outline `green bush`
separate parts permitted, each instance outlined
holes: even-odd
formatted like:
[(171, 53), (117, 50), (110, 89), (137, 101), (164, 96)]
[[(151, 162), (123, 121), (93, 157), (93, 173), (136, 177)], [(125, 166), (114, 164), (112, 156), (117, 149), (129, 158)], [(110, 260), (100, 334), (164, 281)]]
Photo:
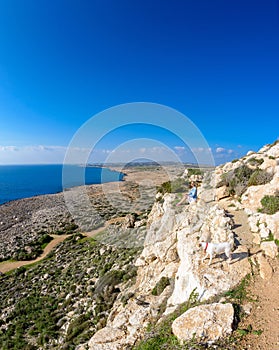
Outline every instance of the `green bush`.
[(258, 210), (261, 212), (264, 213), (271, 215), (279, 211), (279, 195), (273, 195), (275, 196), (269, 195), (265, 195), (261, 200), (262, 208)]
[(223, 174), (221, 177), (221, 181), (217, 184), (217, 187), (225, 186), (228, 187), (229, 194), (232, 195), (242, 195), (245, 191), (248, 185), (248, 182), (253, 172), (253, 170), (247, 166), (246, 165), (242, 165), (242, 166)]
[(187, 346), (187, 344), (181, 345), (178, 339), (172, 332), (172, 324), (174, 320), (185, 312), (189, 309), (199, 304), (197, 300), (198, 296), (198, 293), (196, 293), (196, 289), (194, 289), (189, 297), (188, 301), (179, 305), (177, 309), (171, 314), (165, 317), (159, 324), (151, 323), (143, 340), (141, 341), (132, 348), (134, 350), (159, 350), (164, 349), (168, 350), (175, 349), (197, 349), (199, 348)]
[(264, 159), (260, 158), (260, 159), (253, 157), (249, 159), (248, 158), (247, 162), (252, 165), (254, 166), (258, 166), (262, 164), (264, 161)]
[(170, 285), (170, 281), (168, 277), (162, 277), (158, 282), (155, 287), (154, 287), (152, 291), (152, 295), (153, 295), (157, 296), (161, 294), (168, 285)]
[(245, 165), (241, 166), (224, 174), (221, 177), (221, 181), (217, 185), (217, 187), (226, 186), (228, 189), (229, 195), (236, 195), (241, 196), (246, 190), (248, 186), (252, 186), (266, 184), (272, 180), (273, 175), (263, 170), (258, 168), (252, 169)]
[(267, 183), (271, 181), (273, 177), (273, 175), (261, 169), (256, 169), (251, 175), (248, 181), (248, 186), (253, 186), (262, 185)]
[(179, 178), (173, 181), (168, 181), (162, 184), (161, 186), (157, 187), (157, 192), (159, 192), (163, 194), (167, 193), (171, 193), (184, 192), (186, 188), (185, 189), (185, 184), (186, 186), (185, 180)]
[(188, 171), (188, 177), (190, 177), (192, 175), (203, 175), (203, 171), (198, 168), (191, 168), (187, 169)]

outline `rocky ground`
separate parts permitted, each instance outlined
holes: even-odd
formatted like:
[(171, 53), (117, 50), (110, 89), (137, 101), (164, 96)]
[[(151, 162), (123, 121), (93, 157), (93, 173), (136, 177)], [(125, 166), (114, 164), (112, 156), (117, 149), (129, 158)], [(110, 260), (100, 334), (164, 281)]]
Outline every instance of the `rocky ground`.
[[(48, 257), (37, 265), (24, 267), (2, 276), (1, 285), (3, 297), (1, 307), (4, 311), (0, 320), (0, 336), (5, 349), (10, 349), (12, 344), (18, 344), (14, 349), (22, 349), (21, 340), (27, 349), (63, 349), (90, 350), (203, 349), (208, 348), (233, 350), (248, 349), (277, 349), (279, 343), (277, 326), (278, 318), (278, 291), (279, 197), (278, 191), (279, 183), (279, 142), (266, 146), (257, 153), (249, 153), (244, 157), (205, 173), (198, 190), (198, 201), (190, 205), (175, 206), (186, 189), (184, 181), (201, 180), (196, 172), (183, 171), (174, 167), (162, 169), (156, 168), (127, 168), (127, 181), (76, 189), (66, 194), (67, 209), (74, 221), (87, 236), (73, 235), (54, 248)], [(198, 248), (199, 241), (223, 242), (228, 241), (234, 247), (231, 261), (226, 261), (222, 255), (214, 258), (210, 266), (202, 260), (203, 251)], [(27, 310), (28, 319), (25, 323), (20, 316), (23, 310)], [(99, 227), (102, 232), (95, 237), (89, 237)], [(41, 309), (45, 310), (38, 322), (34, 321)], [(168, 179), (172, 181), (160, 186), (159, 193), (157, 186)]]
[(134, 213), (139, 217), (150, 210), (156, 193), (156, 186), (176, 175), (180, 170), (172, 166), (163, 168), (159, 167), (145, 168), (130, 168), (126, 169), (115, 168), (126, 173), (126, 180), (118, 183), (109, 183), (75, 188), (62, 193), (34, 197), (10, 202), (0, 206), (0, 261), (11, 259), (22, 260), (31, 260), (42, 254), (41, 244), (40, 240), (44, 239), (46, 235), (61, 234), (71, 234), (78, 228), (83, 231), (89, 231), (104, 225), (106, 221), (125, 216), (130, 213)]
[(239, 347), (243, 349), (268, 350), (279, 349), (279, 334), (278, 330), (279, 318), (279, 295), (278, 291), (279, 281), (279, 263), (278, 259), (274, 260), (270, 258), (269, 263), (273, 272), (271, 277), (267, 280), (262, 278), (256, 270), (252, 281), (248, 288), (250, 302), (249, 299), (244, 305), (246, 312), (246, 316), (239, 325), (240, 329), (244, 330), (244, 335), (240, 342)]

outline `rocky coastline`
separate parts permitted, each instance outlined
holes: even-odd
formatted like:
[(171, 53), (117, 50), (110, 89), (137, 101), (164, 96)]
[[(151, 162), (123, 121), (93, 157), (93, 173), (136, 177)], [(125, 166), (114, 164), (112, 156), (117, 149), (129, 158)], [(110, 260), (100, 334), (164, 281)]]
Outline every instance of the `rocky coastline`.
[[(242, 158), (204, 172), (201, 180), (200, 172), (171, 167), (167, 169), (127, 169), (127, 179), (120, 183), (111, 183), (100, 186), (86, 187), (87, 198), (92, 203), (90, 211), (83, 196), (84, 192), (76, 188), (68, 192), (71, 205), (66, 206), (71, 219), (77, 224), (79, 233), (71, 233), (68, 238), (54, 249), (47, 259), (29, 268), (19, 269), (2, 277), (3, 300), (1, 306), (4, 311), (0, 320), (0, 335), (6, 350), (12, 344), (18, 344), (14, 349), (21, 349), (23, 344), (33, 350), (38, 346), (43, 349), (88, 350), (139, 350), (151, 348), (182, 349), (194, 348), (198, 349), (213, 348), (236, 350), (258, 346), (265, 350), (278, 347), (278, 330), (272, 323), (279, 322), (278, 303), (278, 294), (273, 291), (278, 287), (279, 203), (279, 142), (261, 148), (258, 153), (250, 152)], [(233, 246), (232, 261), (227, 261), (222, 255), (214, 257), (213, 262), (210, 266), (203, 260), (204, 252), (197, 244), (201, 241), (217, 243), (228, 242)], [(40, 310), (42, 300), (55, 306), (43, 314), (48, 320), (45, 325), (37, 324), (32, 317), (24, 329), (18, 321), (21, 307), (30, 308), (34, 302)], [(186, 189), (185, 183), (193, 180), (200, 181), (198, 189), (198, 200), (190, 205), (176, 206)], [(260, 299), (267, 296), (257, 287), (264, 284), (269, 290), (269, 303), (266, 310), (261, 308)], [(83, 234), (103, 225), (102, 232), (91, 238)], [(21, 334), (21, 344), (17, 334)]]
[[(142, 169), (137, 167), (125, 169), (114, 167), (119, 172), (125, 171), (125, 177), (124, 181), (78, 187), (73, 188), (63, 193), (44, 195), (13, 201), (0, 205), (0, 262), (11, 259), (20, 260), (31, 260), (36, 258), (41, 252), (36, 243), (44, 236), (56, 234), (72, 234), (77, 228), (85, 233), (104, 225), (107, 221), (123, 217), (132, 212), (140, 216), (146, 209), (150, 209), (156, 192), (156, 186), (169, 179), (169, 176), (175, 176), (178, 170), (174, 167), (163, 168), (155, 167)], [(68, 207), (74, 204), (78, 207), (77, 211)], [(72, 199), (69, 206), (65, 198)], [(87, 197), (84, 204), (84, 191)]]

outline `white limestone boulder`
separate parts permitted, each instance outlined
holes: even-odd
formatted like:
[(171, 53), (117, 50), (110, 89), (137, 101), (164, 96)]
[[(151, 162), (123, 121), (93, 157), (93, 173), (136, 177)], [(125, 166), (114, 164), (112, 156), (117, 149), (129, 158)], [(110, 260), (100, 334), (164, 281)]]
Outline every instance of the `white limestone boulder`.
[(270, 257), (274, 259), (278, 254), (278, 247), (275, 243), (274, 241), (268, 241), (266, 242), (262, 242), (260, 246), (263, 251), (264, 251), (265, 255)]
[(208, 304), (195, 307), (187, 311), (175, 320), (172, 325), (172, 330), (179, 340), (184, 341), (191, 340), (193, 337), (207, 341), (215, 341), (232, 333), (232, 327), (234, 315), (234, 310), (232, 304), (228, 303), (228, 304), (215, 303), (213, 304)]

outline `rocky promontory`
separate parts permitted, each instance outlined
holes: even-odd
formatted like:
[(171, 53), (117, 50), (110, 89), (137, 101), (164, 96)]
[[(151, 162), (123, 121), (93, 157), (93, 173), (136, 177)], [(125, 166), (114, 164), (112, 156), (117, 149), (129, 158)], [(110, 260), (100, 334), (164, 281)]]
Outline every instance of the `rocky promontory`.
[[(94, 211), (82, 202), (82, 193), (75, 189), (68, 198), (73, 198), (73, 207), (67, 207), (63, 219), (73, 219), (79, 233), (71, 233), (67, 239), (53, 250), (49, 257), (38, 264), (2, 276), (1, 284), (4, 296), (1, 306), (3, 310), (0, 325), (0, 337), (5, 345), (3, 349), (21, 349), (23, 345), (29, 349), (117, 350), (138, 349), (186, 349), (191, 348), (244, 349), (258, 342), (261, 349), (275, 349), (278, 344), (278, 332), (269, 320), (279, 323), (278, 294), (273, 292), (278, 284), (278, 218), (279, 142), (262, 148), (258, 153), (250, 152), (244, 157), (212, 169), (184, 169), (172, 167), (168, 169), (127, 169), (127, 181), (96, 186), (90, 186), (86, 189)], [(232, 258), (230, 262), (224, 255), (214, 256), (211, 266), (203, 260), (204, 252), (198, 245), (201, 241), (217, 243), (228, 242), (232, 245)], [(190, 205), (177, 205), (192, 179), (198, 183), (198, 200)], [(269, 302), (263, 310), (260, 304), (264, 289), (269, 291)], [(23, 328), (18, 323), (23, 321), (19, 316), (22, 309), (28, 309), (28, 319)], [(84, 234), (104, 224), (103, 231), (92, 237)], [(266, 324), (258, 324), (259, 310)], [(27, 213), (23, 218), (18, 224), (30, 219), (32, 215)], [(44, 309), (43, 316), (36, 321), (39, 309)], [(12, 229), (13, 225), (6, 228), (3, 232)], [(21, 344), (16, 334), (20, 334)], [(37, 306), (32, 310), (31, 303)]]

